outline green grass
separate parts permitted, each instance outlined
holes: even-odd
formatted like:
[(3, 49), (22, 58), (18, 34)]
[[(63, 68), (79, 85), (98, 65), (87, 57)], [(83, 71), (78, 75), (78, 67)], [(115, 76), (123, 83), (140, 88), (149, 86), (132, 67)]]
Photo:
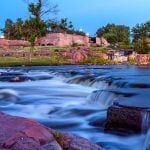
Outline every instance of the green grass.
[(108, 60), (98, 57), (94, 57), (94, 58), (89, 57), (85, 59), (80, 63), (83, 64), (88, 64), (93, 65), (91, 64), (98, 65), (111, 64), (112, 64), (112, 62)]
[[(69, 46), (67, 47), (68, 46), (64, 47), (52, 46), (35, 46), (34, 48), (34, 52), (35, 51), (48, 50), (52, 52), (61, 52), (67, 49), (67, 48), (71, 48)], [(17, 50), (16, 51), (30, 52), (30, 47), (24, 47), (24, 48)]]
[(0, 57), (0, 66), (40, 66), (55, 65), (64, 65), (71, 64), (71, 62), (67, 59), (61, 57), (55, 56), (50, 57), (44, 56), (46, 57), (32, 57), (32, 58), (31, 62), (28, 62), (24, 59), (26, 58), (20, 57)]
[[(27, 61), (28, 60), (24, 57), (18, 57), (12, 56), (0, 57), (0, 66), (38, 66), (55, 65), (69, 65), (74, 64), (71, 58), (61, 57), (63, 56), (58, 56), (56, 55), (60, 53), (58, 52), (63, 52), (74, 48), (75, 47), (68, 46), (64, 47), (52, 46), (35, 46), (35, 47), (34, 51), (47, 50), (49, 50), (50, 51), (52, 55), (50, 56), (36, 56), (32, 57), (32, 58), (31, 62)], [(97, 57), (92, 58), (90, 57), (87, 58), (76, 64), (111, 64), (111, 62), (107, 60)], [(97, 47), (90, 47), (89, 49), (89, 53), (94, 53), (94, 52), (98, 53), (102, 53), (107, 50), (105, 48)], [(15, 50), (15, 52), (28, 52), (30, 51), (30, 47), (26, 47), (19, 50)], [(77, 50), (81, 48), (82, 47), (78, 46), (74, 49)]]

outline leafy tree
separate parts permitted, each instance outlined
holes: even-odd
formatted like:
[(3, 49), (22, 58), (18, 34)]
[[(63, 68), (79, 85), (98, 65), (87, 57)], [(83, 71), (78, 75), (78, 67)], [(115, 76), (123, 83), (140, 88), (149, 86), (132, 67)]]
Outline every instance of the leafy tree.
[(18, 18), (16, 22), (15, 24), (14, 22), (14, 39), (19, 39), (17, 40), (24, 39), (23, 32), (24, 32), (23, 27), (24, 29), (24, 21), (20, 18)]
[(136, 26), (132, 28), (132, 32), (133, 42), (135, 49), (140, 53), (148, 53), (150, 50), (149, 43), (150, 45), (149, 37), (150, 39), (150, 21), (148, 22), (147, 22), (143, 24), (144, 23), (140, 24), (137, 24)]
[(98, 29), (96, 33), (98, 37), (105, 37), (103, 38), (107, 39), (107, 41), (113, 45), (118, 45), (120, 43), (129, 44), (130, 40), (130, 31), (129, 27), (123, 25), (107, 24), (107, 25), (102, 27)]
[(75, 30), (73, 25), (72, 21), (68, 21), (68, 19), (66, 18), (62, 18), (59, 22), (53, 21), (49, 21), (49, 25), (51, 33), (52, 32), (56, 32), (67, 33), (71, 34), (84, 35), (85, 37), (85, 33), (81, 31)]
[(57, 14), (58, 10), (58, 6), (57, 4), (53, 4), (48, 1), (50, 0), (36, 0), (36, 1), (35, 3), (31, 2), (29, 1), (31, 0), (24, 0), (28, 5), (28, 9), (31, 14), (38, 19), (41, 19), (43, 16), (51, 13), (52, 14)]
[(61, 33), (66, 32), (73, 30), (73, 25), (71, 21), (69, 21), (69, 23), (67, 18), (62, 18), (59, 22), (53, 21), (50, 20), (48, 25), (49, 25), (51, 31), (54, 32), (63, 32)]
[(46, 23), (42, 20), (30, 17), (29, 19), (25, 21), (24, 25), (23, 29), (24, 27), (24, 33), (23, 33), (26, 39), (27, 40), (31, 43), (31, 47), (32, 49), (34, 48), (36, 39), (40, 37), (45, 35), (47, 32), (47, 30)]
[[(37, 39), (41, 37), (42, 36), (46, 35), (47, 31), (48, 32), (46, 20), (45, 22), (42, 18), (42, 16), (51, 12), (51, 13), (55, 13), (57, 10), (56, 11), (57, 6), (56, 5), (50, 6), (52, 7), (47, 7), (48, 4), (46, 3), (49, 1), (45, 0), (37, 0), (37, 2), (35, 3), (32, 2), (28, 4), (28, 9), (31, 15), (29, 19), (25, 21), (24, 26), (24, 34), (26, 38), (31, 44), (31, 51), (29, 52), (32, 52), (34, 48), (36, 40)], [(31, 61), (31, 58), (30, 59)]]
[(14, 27), (14, 23), (11, 19), (7, 19), (5, 22), (5, 27), (6, 28), (2, 29), (2, 33), (3, 32), (6, 39), (13, 40), (14, 38), (14, 32), (15, 34)]

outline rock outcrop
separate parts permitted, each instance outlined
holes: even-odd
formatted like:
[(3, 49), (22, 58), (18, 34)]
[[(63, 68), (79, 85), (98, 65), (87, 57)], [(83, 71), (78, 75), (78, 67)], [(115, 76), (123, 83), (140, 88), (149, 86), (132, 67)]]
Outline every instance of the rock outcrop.
[(108, 42), (105, 38), (101, 37), (101, 38), (96, 37), (96, 44), (99, 46), (107, 47), (110, 46), (110, 42), (109, 44)]
[(22, 40), (14, 40), (0, 39), (0, 49), (5, 50), (16, 49), (22, 46), (30, 46), (30, 43), (28, 41)]
[(150, 54), (141, 54), (137, 55), (137, 61), (139, 65), (150, 65)]
[(19, 117), (16, 117), (5, 114), (1, 112), (0, 115), (0, 149), (7, 150), (101, 150), (101, 149), (98, 145), (94, 144), (83, 138), (72, 135), (67, 134), (58, 132), (52, 129), (46, 127), (32, 120)]

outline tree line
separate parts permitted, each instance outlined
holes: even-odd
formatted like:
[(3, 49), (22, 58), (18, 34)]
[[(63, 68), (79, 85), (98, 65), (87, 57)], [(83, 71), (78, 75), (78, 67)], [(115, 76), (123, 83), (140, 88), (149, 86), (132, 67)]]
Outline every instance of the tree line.
[(99, 28), (96, 33), (98, 37), (100, 37), (102, 36), (107, 39), (110, 44), (111, 44), (112, 48), (116, 48), (125, 49), (133, 48), (139, 53), (150, 53), (150, 21), (148, 21), (148, 22), (140, 24), (138, 24), (134, 27), (131, 29), (127, 26), (123, 25), (107, 24), (108, 25)]
[[(34, 3), (29, 0), (23, 0), (27, 3), (28, 7), (28, 10), (30, 14), (29, 18), (25, 20), (23, 20), (19, 18), (15, 21), (10, 20), (12, 19), (7, 19), (5, 22), (5, 26), (2, 30), (6, 39), (12, 39), (10, 40), (16, 39), (21, 40), (19, 39), (27, 40), (31, 43), (31, 47), (34, 47), (36, 40), (37, 39), (45, 35), (50, 32), (65, 32), (70, 34), (74, 34), (85, 35), (85, 33), (74, 29), (73, 23), (66, 18), (64, 18), (59, 21), (52, 19), (45, 20), (44, 21), (43, 16), (50, 13), (55, 14), (57, 14), (58, 10), (58, 6), (54, 4), (50, 4), (48, 0), (38, 0)], [(122, 25), (110, 24), (110, 23), (105, 26), (101, 27), (96, 31), (96, 35), (99, 37), (103, 37), (111, 44), (110, 46), (115, 49), (128, 49), (132, 48), (136, 49), (139, 53), (150, 53), (150, 21), (147, 22), (142, 24), (138, 24), (134, 27), (131, 30), (128, 26)]]

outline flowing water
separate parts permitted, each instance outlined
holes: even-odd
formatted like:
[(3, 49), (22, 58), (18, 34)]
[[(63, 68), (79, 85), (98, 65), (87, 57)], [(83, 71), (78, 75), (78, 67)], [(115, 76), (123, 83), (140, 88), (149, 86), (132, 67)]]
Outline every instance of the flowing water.
[[(48, 67), (14, 67), (0, 68), (0, 110), (9, 114), (19, 116), (35, 119), (45, 125), (61, 131), (70, 133), (84, 137), (98, 144), (102, 145), (105, 150), (144, 150), (150, 144), (148, 139), (149, 139), (150, 132), (137, 135), (123, 136), (115, 135), (103, 132), (107, 113), (107, 109), (115, 100), (128, 97), (141, 96), (144, 98), (150, 96), (150, 68), (146, 67), (124, 66), (50, 66)], [(147, 116), (143, 115), (143, 125), (149, 121)], [(23, 82), (15, 82), (19, 80)]]

